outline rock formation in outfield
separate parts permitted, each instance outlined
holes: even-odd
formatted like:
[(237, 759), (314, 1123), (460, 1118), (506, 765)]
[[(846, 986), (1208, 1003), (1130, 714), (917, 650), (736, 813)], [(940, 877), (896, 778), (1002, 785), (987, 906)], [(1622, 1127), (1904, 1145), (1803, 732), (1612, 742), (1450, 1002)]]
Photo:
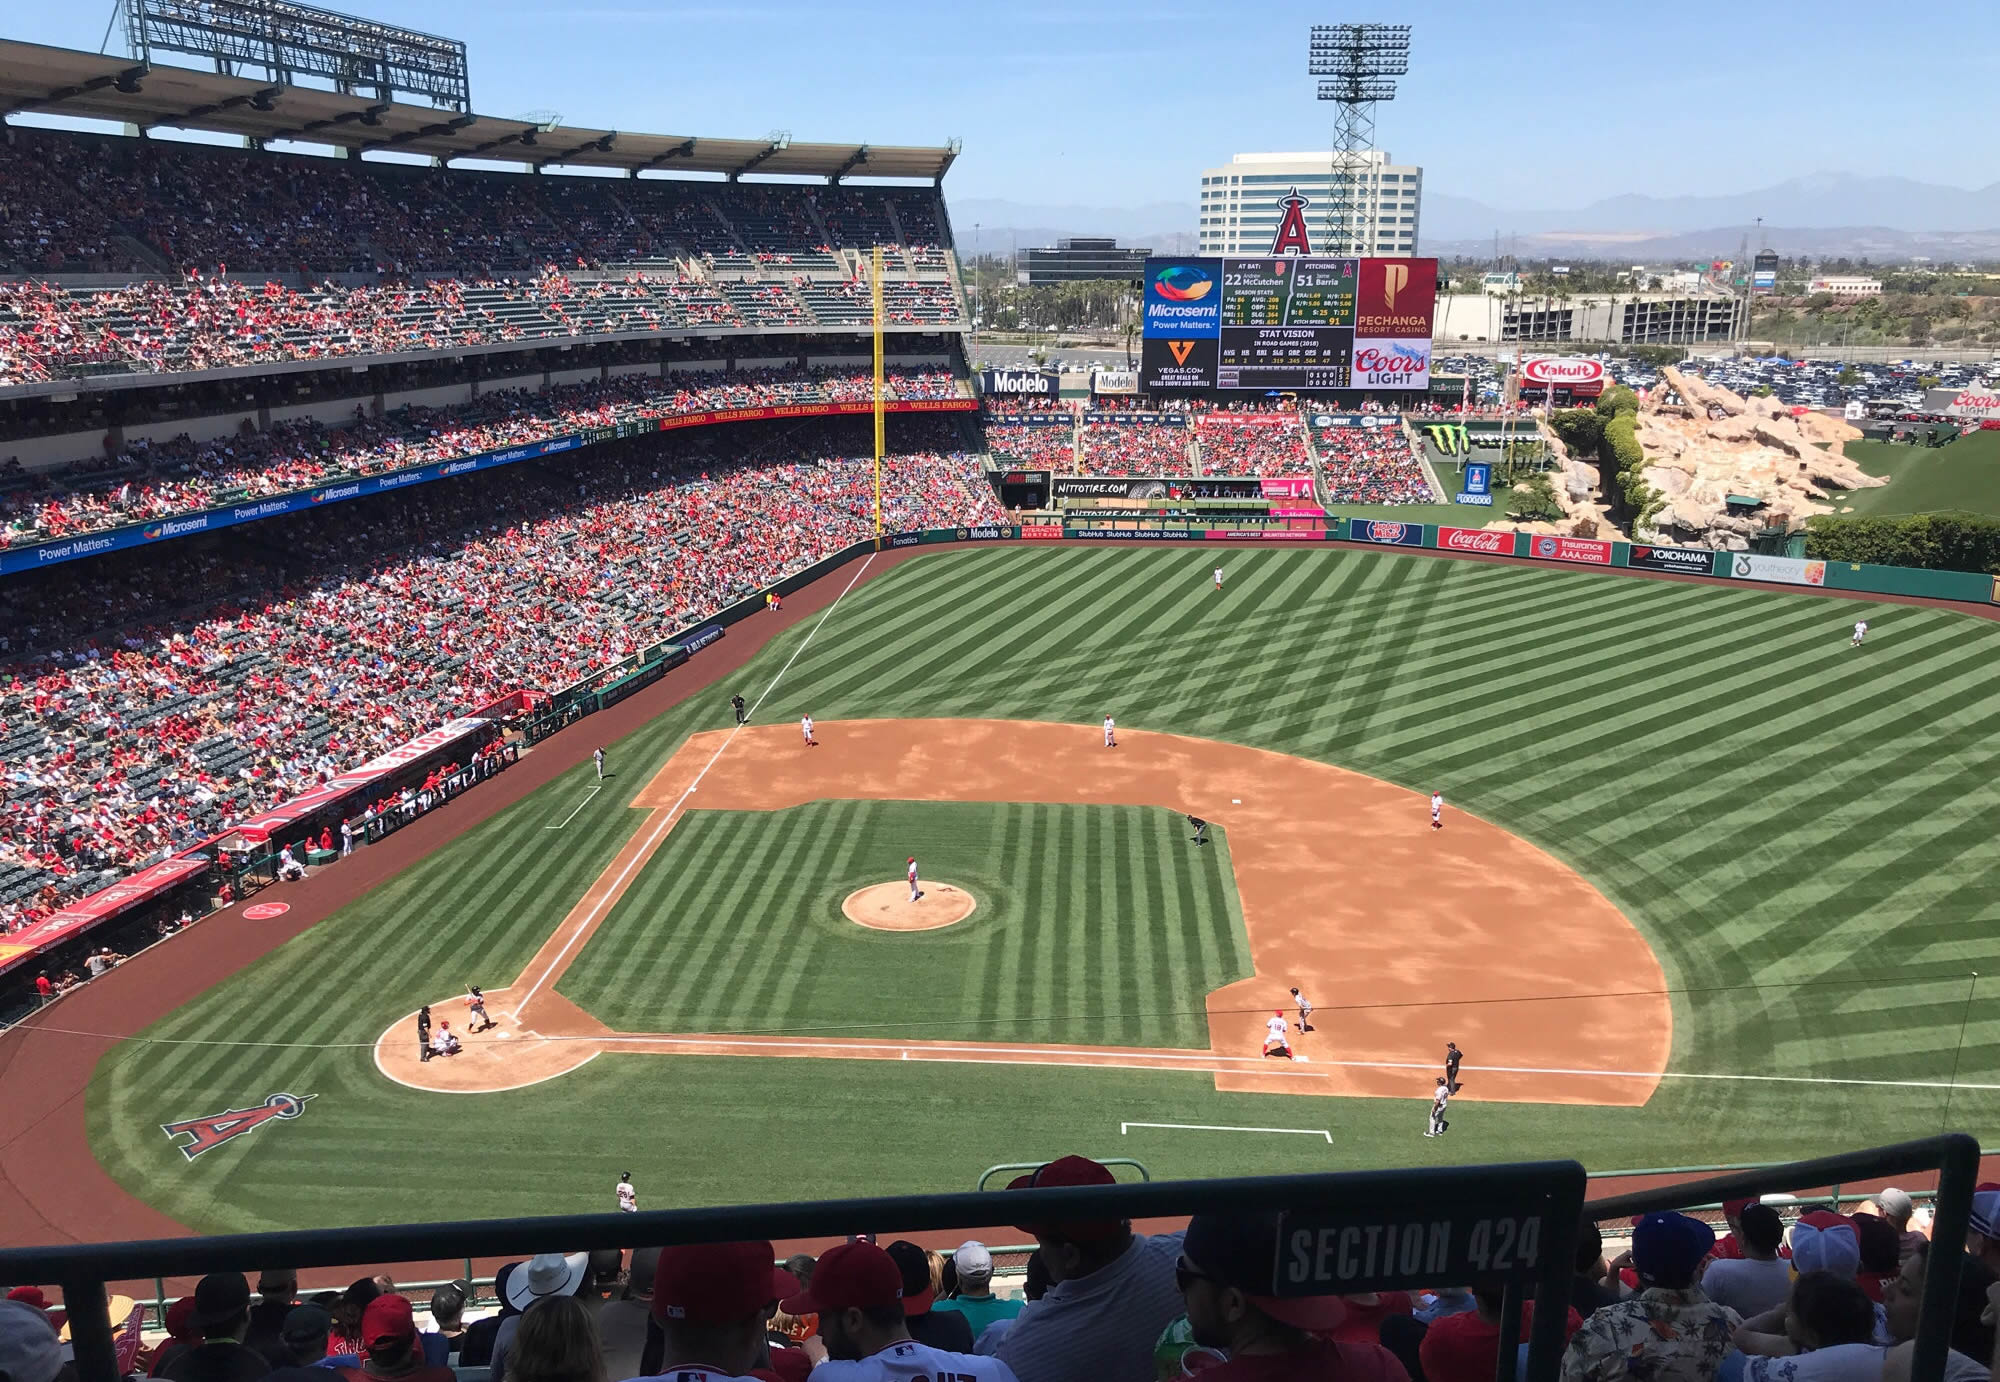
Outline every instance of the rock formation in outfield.
[[(1642, 403), (1636, 430), (1647, 459), (1643, 477), (1667, 499), (1652, 523), (1659, 540), (1730, 549), (1747, 548), (1751, 537), (1766, 526), (1801, 527), (1810, 515), (1834, 512), (1826, 491), (1874, 487), (1887, 483), (1844, 457), (1842, 446), (1862, 434), (1846, 422), (1819, 414), (1795, 415), (1775, 398), (1746, 398), (1669, 367), (1663, 371), (1665, 385), (1683, 402), (1667, 404), (1655, 399)], [(1731, 516), (1725, 500), (1731, 493), (1765, 500), (1766, 507), (1754, 517)]]

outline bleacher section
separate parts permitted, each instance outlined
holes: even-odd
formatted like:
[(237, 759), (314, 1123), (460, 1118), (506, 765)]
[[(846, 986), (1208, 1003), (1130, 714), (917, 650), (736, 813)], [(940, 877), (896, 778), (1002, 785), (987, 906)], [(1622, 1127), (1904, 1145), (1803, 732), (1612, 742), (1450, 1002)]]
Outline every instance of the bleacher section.
[(1312, 444), (1317, 454), (1323, 503), (1426, 504), (1437, 501), (1399, 419), (1367, 419), (1391, 424), (1379, 427), (1360, 426), (1364, 419), (1342, 419), (1355, 425), (1312, 428)]
[(1192, 477), (1196, 471), (1190, 454), (1192, 431), (1186, 427), (1139, 421), (1113, 413), (1092, 412), (1085, 413), (1078, 454), (1077, 474), (1106, 476), (1125, 475), (1176, 477)]

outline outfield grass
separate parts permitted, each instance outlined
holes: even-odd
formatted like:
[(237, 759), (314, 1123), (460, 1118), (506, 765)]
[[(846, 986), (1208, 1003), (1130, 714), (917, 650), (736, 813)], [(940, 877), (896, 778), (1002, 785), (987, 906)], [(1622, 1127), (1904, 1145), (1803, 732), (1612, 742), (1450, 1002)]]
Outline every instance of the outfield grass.
[[(1950, 611), (1347, 549), (1222, 551), (1227, 597), (1208, 588), (1218, 552), (1075, 545), (1049, 549), (976, 548), (928, 554), (854, 590), (801, 652), (810, 625), (775, 640), (737, 680), (751, 698), (798, 654), (760, 718), (965, 715), (1094, 723), (1109, 708), (1123, 726), (1215, 737), (1346, 765), (1448, 799), (1553, 851), (1597, 884), (1645, 930), (1675, 988), (1674, 1072), (1778, 1079), (1670, 1079), (1644, 1109), (1463, 1104), (1446, 1144), (1419, 1139), (1423, 1102), (1217, 1094), (1206, 1077), (1174, 1073), (606, 1055), (576, 1074), (506, 1095), (444, 1098), (391, 1085), (373, 1067), (370, 1046), (386, 1021), (463, 983), (506, 984), (644, 817), (600, 793), (556, 836), (542, 831), (582, 799), (587, 764), (222, 985), (106, 1058), (88, 1096), (99, 1157), (130, 1189), (201, 1230), (609, 1208), (612, 1177), (631, 1161), (651, 1205), (969, 1186), (985, 1166), (1068, 1151), (1141, 1155), (1159, 1176), (1574, 1154), (1596, 1168), (1776, 1159), (1934, 1132), (1947, 1118), (1940, 1082), (2000, 1083), (2000, 982), (1982, 980), (1968, 1004), (1968, 971), (2000, 972), (2000, 701), (1991, 690), (2000, 626)], [(319, 1095), (303, 1115), (186, 1164), (157, 1126), (282, 1090)], [(643, 782), (692, 731), (726, 721), (725, 686), (673, 711), (610, 750), (628, 782)], [(1332, 1129), (1336, 1139), (1132, 1130), (1121, 1120)], [(2000, 1136), (1995, 1090), (1957, 1089), (1950, 1124)], [(1865, 650), (1850, 649), (1845, 628), (1864, 615), (1873, 627)]]
[[(1154, 807), (824, 800), (780, 812), (691, 812), (680, 822), (579, 955), (557, 988), (618, 1032), (745, 1033), (1209, 1048), (1208, 1022), (1198, 996), (1253, 973), (1224, 834), (1213, 829), (1211, 849), (1190, 849), (1182, 817)], [(921, 859), (925, 877), (967, 888), (979, 904), (964, 922), (935, 932), (892, 934), (865, 930), (841, 914), (841, 901), (858, 888), (899, 878), (910, 853)]]
[(1881, 442), (1846, 443), (1842, 451), (1870, 474), (1890, 477), (1890, 483), (1884, 487), (1831, 493), (1829, 499), (1841, 516), (1891, 517), (1934, 512), (1960, 511), (2000, 516), (2000, 432), (1981, 431), (1938, 448)]

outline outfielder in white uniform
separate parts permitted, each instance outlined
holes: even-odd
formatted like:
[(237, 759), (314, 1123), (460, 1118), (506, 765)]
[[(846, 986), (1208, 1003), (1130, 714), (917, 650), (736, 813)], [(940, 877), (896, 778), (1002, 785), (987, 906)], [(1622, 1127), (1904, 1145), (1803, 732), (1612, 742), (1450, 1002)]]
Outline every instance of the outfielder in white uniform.
[(635, 1189), (630, 1180), (630, 1171), (622, 1172), (615, 1189), (619, 1213), (637, 1213), (638, 1209)]
[(1431, 828), (1436, 829), (1442, 829), (1442, 812), (1444, 801), (1441, 793), (1434, 790), (1431, 795), (1430, 804)]
[(808, 712), (802, 716), (801, 725), (805, 746), (817, 746), (814, 736), (814, 721)]
[(919, 885), (919, 873), (917, 863), (913, 856), (908, 861), (907, 874), (910, 890), (910, 901), (913, 903), (919, 900), (923, 895)]
[(1224, 573), (1222, 568), (1219, 566), (1214, 569), (1213, 575), (1214, 581), (1214, 589), (1219, 593), (1223, 586)]
[(604, 777), (605, 754), (601, 747), (594, 750), (593, 757), (597, 780), (602, 781)]
[(1869, 627), (1867, 621), (1857, 621), (1853, 627), (1852, 646), (1857, 647), (1861, 646)]
[(1115, 730), (1115, 722), (1112, 716), (1106, 715), (1103, 724), (1104, 746), (1109, 747), (1116, 747)]
[(1433, 1104), (1429, 1114), (1429, 1128), (1424, 1135), (1428, 1137), (1443, 1136), (1448, 1129), (1448, 1121), (1445, 1116), (1450, 1096), (1450, 1090), (1443, 1078), (1439, 1076), (1433, 1098)]

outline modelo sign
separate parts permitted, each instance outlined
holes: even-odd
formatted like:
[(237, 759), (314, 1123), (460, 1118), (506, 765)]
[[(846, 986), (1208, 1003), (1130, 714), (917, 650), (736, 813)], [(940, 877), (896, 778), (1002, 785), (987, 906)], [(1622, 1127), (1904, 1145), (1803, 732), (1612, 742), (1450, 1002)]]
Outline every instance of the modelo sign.
[(1524, 361), (1519, 374), (1521, 384), (1539, 387), (1561, 387), (1573, 390), (1601, 389), (1606, 377), (1605, 367), (1601, 361), (1565, 357), (1561, 358), (1538, 358)]
[(992, 396), (1007, 396), (1048, 400), (1053, 401), (1059, 396), (1060, 376), (1053, 372), (997, 368), (983, 371), (980, 377), (982, 394)]

